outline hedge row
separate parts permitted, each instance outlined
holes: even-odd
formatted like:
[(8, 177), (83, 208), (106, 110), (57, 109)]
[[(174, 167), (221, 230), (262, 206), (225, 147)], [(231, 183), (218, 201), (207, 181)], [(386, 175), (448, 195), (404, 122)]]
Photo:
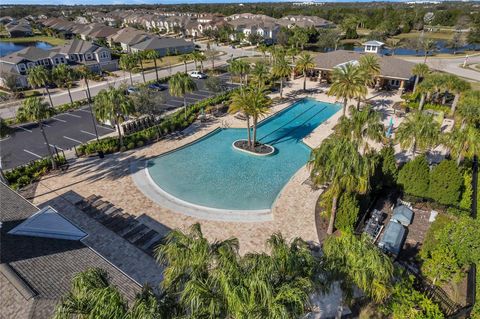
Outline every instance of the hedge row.
[[(35, 161), (29, 163), (29, 164), (17, 167), (14, 169), (5, 172), (5, 176), (10, 186), (14, 189), (19, 189), (37, 180), (42, 176), (52, 169), (52, 161), (48, 158)], [(61, 156), (55, 158), (58, 165), (62, 165), (66, 163), (65, 157)]]
[(184, 109), (179, 110), (166, 118), (159, 124), (135, 133), (123, 137), (123, 145), (119, 149), (118, 141), (118, 137), (108, 137), (104, 138), (99, 141), (93, 141), (87, 144), (83, 144), (77, 147), (77, 154), (80, 156), (93, 154), (101, 151), (107, 154), (143, 146), (160, 138), (165, 135), (178, 130), (182, 130), (191, 125), (196, 119), (199, 113), (203, 109), (204, 111), (207, 107), (217, 105), (230, 99), (232, 91), (230, 91), (198, 102), (188, 108), (186, 118)]

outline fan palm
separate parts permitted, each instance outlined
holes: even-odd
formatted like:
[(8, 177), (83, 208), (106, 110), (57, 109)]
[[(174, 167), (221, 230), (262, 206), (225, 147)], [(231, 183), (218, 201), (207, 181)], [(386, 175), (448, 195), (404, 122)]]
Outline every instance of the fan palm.
[(119, 146), (123, 145), (122, 135), (120, 125), (128, 116), (134, 112), (134, 107), (132, 101), (124, 94), (123, 89), (116, 89), (110, 86), (110, 88), (101, 90), (97, 95), (94, 102), (94, 106), (93, 110), (96, 118), (102, 121), (112, 121), (116, 124), (119, 140)]
[(424, 62), (422, 63), (426, 63), (427, 61), (428, 54), (436, 49), (436, 42), (432, 39), (426, 38), (422, 38), (420, 41), (420, 46), (424, 52)]
[(73, 101), (70, 89), (71, 89), (77, 76), (77, 74), (72, 68), (65, 64), (61, 64), (53, 68), (52, 72), (52, 76), (54, 81), (60, 87), (66, 88), (69, 96), (70, 102), (73, 106)]
[(129, 72), (130, 82), (133, 87), (133, 82), (132, 73), (137, 66), (137, 58), (135, 55), (125, 54), (120, 57), (120, 62), (119, 60), (120, 68), (125, 71)]
[(238, 90), (234, 91), (231, 97), (230, 102), (229, 113), (235, 113), (240, 112), (244, 113), (246, 117), (247, 133), (248, 140), (247, 141), (249, 148), (252, 146), (251, 139), (250, 111), (250, 105), (248, 101), (247, 97), (249, 93), (247, 88), (242, 87)]
[(250, 65), (246, 61), (236, 59), (238, 60), (233, 60), (230, 64), (229, 68), (229, 72), (240, 77), (240, 85), (243, 85), (245, 79), (245, 84), (249, 84), (247, 82), (248, 79), (246, 78), (248, 73), (250, 72)]
[(188, 54), (184, 54), (179, 57), (179, 61), (183, 63), (184, 64), (185, 72), (186, 73), (188, 72), (187, 65), (187, 63), (191, 60), (191, 56)]
[(284, 97), (283, 96), (283, 92), (284, 80), (290, 76), (292, 72), (292, 68), (286, 60), (284, 56), (278, 56), (275, 60), (272, 70), (272, 74), (276, 77), (280, 79), (280, 98)]
[(301, 55), (300, 55), (295, 66), (295, 70), (303, 74), (303, 89), (305, 92), (306, 88), (306, 85), (307, 73), (316, 66), (315, 65), (313, 58), (310, 54), (306, 53), (305, 53)]
[(27, 80), (30, 85), (34, 88), (40, 87), (44, 87), (45, 90), (49, 98), (50, 106), (53, 107), (53, 103), (51, 97), (50, 92), (48, 88), (48, 85), (50, 81), (50, 76), (49, 71), (43, 66), (39, 65), (28, 69), (27, 74)]
[(353, 234), (348, 232), (343, 232), (340, 237), (332, 236), (326, 239), (322, 249), (325, 254), (328, 269), (333, 273), (341, 283), (342, 290), (346, 291), (348, 298), (353, 295), (354, 285), (361, 289), (371, 298), (377, 303), (385, 300), (389, 295), (394, 268), (392, 263), (388, 256), (383, 253), (373, 245), (371, 239), (364, 235), (358, 238)]
[(452, 74), (449, 74), (445, 75), (445, 89), (449, 92), (453, 93), (455, 96), (451, 106), (451, 115), (454, 116), (461, 94), (469, 90), (471, 87), (470, 83)]
[(185, 119), (187, 116), (187, 109), (186, 94), (195, 91), (197, 88), (195, 81), (189, 76), (185, 73), (178, 73), (170, 78), (169, 83), (169, 93), (173, 96), (179, 97), (183, 97), (183, 101), (185, 113)]
[(43, 122), (55, 114), (54, 109), (48, 105), (48, 103), (43, 102), (41, 98), (37, 97), (31, 97), (24, 100), (22, 105), (17, 111), (16, 117), (18, 118), (20, 122), (29, 121), (36, 122), (44, 139), (52, 166), (55, 170), (57, 166), (49, 143), (44, 128)]
[(415, 75), (415, 79), (413, 91), (415, 91), (419, 82), (420, 78), (425, 78), (423, 77), (427, 76), (430, 72), (429, 66), (424, 63), (419, 63), (415, 65), (412, 70), (412, 74)]
[(198, 62), (202, 53), (198, 51), (195, 51), (190, 54), (191, 59), (194, 61), (195, 66), (195, 70), (199, 69), (198, 68)]
[(260, 87), (256, 87), (247, 89), (247, 102), (249, 105), (248, 110), (249, 114), (252, 118), (253, 122), (252, 127), (253, 125), (253, 134), (251, 146), (254, 148), (256, 144), (256, 139), (258, 119), (266, 115), (272, 102), (271, 100), (265, 93), (266, 88), (262, 86)]
[(402, 39), (398, 39), (392, 38), (387, 40), (387, 44), (388, 48), (392, 51), (392, 56), (396, 55), (395, 54), (395, 50), (403, 46)]
[(470, 90), (461, 96), (458, 106), (459, 110), (458, 112), (462, 118), (462, 127), (467, 123), (473, 125), (480, 125), (480, 91), (474, 90)]
[(362, 153), (365, 153), (368, 149), (368, 140), (371, 140), (375, 142), (379, 142), (383, 140), (384, 127), (382, 123), (381, 124), (380, 114), (374, 110), (369, 105), (360, 110), (356, 110), (353, 106), (350, 111), (350, 117), (342, 117), (335, 129), (336, 132), (339, 136), (348, 138), (352, 141), (360, 145), (363, 150)]
[(264, 86), (269, 79), (269, 68), (266, 63), (262, 62), (258, 62), (253, 66), (251, 74), (253, 78), (253, 82), (259, 87)]
[(367, 92), (367, 88), (366, 87), (362, 69), (348, 62), (345, 66), (339, 67), (334, 68), (332, 75), (332, 80), (333, 82), (328, 92), (328, 95), (334, 96), (338, 99), (343, 99), (343, 116), (347, 115), (346, 114), (347, 104), (348, 100), (356, 97), (365, 96)]
[(369, 188), (369, 183), (373, 170), (373, 164), (369, 157), (363, 156), (358, 152), (358, 144), (345, 138), (335, 136), (326, 139), (320, 146), (312, 151), (308, 165), (311, 171), (310, 176), (314, 184), (319, 186), (327, 184), (332, 195), (332, 206), (327, 234), (333, 234), (337, 208), (337, 202), (340, 195), (345, 191), (352, 192), (365, 193)]
[(145, 53), (145, 57), (148, 59), (153, 60), (156, 74), (156, 80), (158, 83), (159, 79), (157, 63), (157, 60), (160, 59), (161, 61), (161, 57), (157, 50), (150, 49), (152, 50), (147, 50)]
[(215, 62), (218, 51), (211, 49), (208, 50), (204, 52), (205, 56), (208, 59), (210, 59), (212, 66), (212, 71), (214, 71), (215, 67)]
[(357, 109), (361, 108), (360, 107), (361, 99), (365, 97), (367, 92), (367, 87), (376, 85), (376, 77), (380, 74), (381, 68), (379, 61), (375, 54), (368, 54), (361, 57), (359, 61), (359, 67), (363, 73), (364, 82), (366, 87), (364, 91), (359, 91), (357, 98)]
[(444, 144), (448, 147), (450, 151), (457, 159), (457, 166), (466, 158), (472, 159), (475, 155), (476, 156), (480, 155), (480, 130), (472, 126), (468, 126), (460, 129), (456, 127), (452, 132), (445, 135), (444, 138)]
[(425, 151), (435, 146), (439, 138), (440, 128), (440, 124), (432, 118), (434, 117), (419, 111), (407, 117), (399, 126), (396, 133), (396, 139), (400, 144), (400, 145), (403, 150), (411, 149), (414, 158), (418, 149)]

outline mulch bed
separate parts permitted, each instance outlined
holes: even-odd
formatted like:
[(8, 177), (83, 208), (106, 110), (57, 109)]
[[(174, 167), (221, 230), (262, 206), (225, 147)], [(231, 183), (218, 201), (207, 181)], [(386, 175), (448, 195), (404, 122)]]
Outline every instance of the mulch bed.
[(268, 154), (272, 152), (272, 147), (268, 145), (262, 144), (257, 142), (254, 147), (252, 150), (252, 148), (248, 146), (248, 141), (244, 140), (239, 140), (234, 142), (234, 146), (240, 149), (252, 152), (259, 154)]

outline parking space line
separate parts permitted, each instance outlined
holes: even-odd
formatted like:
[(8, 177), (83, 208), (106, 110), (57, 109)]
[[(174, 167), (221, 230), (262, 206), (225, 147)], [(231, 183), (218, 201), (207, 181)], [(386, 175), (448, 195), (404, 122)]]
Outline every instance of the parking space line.
[(165, 105), (169, 107), (179, 108), (178, 107), (180, 106), (176, 106), (171, 104), (164, 103), (160, 105)]
[(96, 136), (96, 135), (90, 132), (84, 131), (85, 130), (80, 130), (80, 132), (93, 136), (97, 137)]
[(24, 150), (24, 151), (38, 158), (42, 158), (43, 157), (39, 155), (25, 149)]
[(78, 118), (83, 118), (81, 116), (69, 113), (63, 113), (58, 115), (66, 115)]
[(88, 110), (84, 109), (78, 109), (78, 111), (85, 112), (86, 113), (90, 113), (88, 114), (92, 113)]
[[(53, 144), (49, 144), (50, 146), (61, 150), (63, 150), (61, 151), (65, 150), (57, 145)], [(46, 145), (45, 141), (44, 144)]]
[(116, 131), (116, 129), (106, 126), (105, 126), (98, 124), (97, 125), (98, 127), (109, 130), (114, 131)]
[(51, 126), (47, 124), (43, 123), (43, 126), (51, 128), (53, 126)]
[(192, 95), (197, 95), (203, 97), (201, 98), (206, 98), (212, 95), (204, 95), (196, 93), (188, 93)]
[(200, 89), (202, 90), (198, 90), (198, 92), (206, 92), (210, 94), (213, 92), (211, 92), (206, 90)]
[(83, 142), (80, 141), (66, 136), (63, 136), (63, 138), (70, 140), (74, 142), (82, 144)]
[(57, 117), (52, 117), (53, 120), (56, 120), (61, 122), (66, 123), (67, 121), (61, 119), (55, 118)]
[(23, 126), (18, 126), (18, 128), (19, 128), (30, 133), (32, 133), (32, 131), (28, 129), (21, 127)]

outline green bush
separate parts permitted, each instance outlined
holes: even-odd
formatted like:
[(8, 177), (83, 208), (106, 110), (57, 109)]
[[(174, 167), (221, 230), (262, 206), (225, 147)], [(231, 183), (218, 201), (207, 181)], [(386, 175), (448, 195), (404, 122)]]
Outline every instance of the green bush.
[(139, 141), (138, 141), (136, 145), (137, 147), (141, 147), (144, 146), (144, 142), (141, 140)]
[[(5, 176), (10, 186), (14, 189), (18, 189), (28, 185), (37, 180), (46, 173), (52, 168), (50, 159), (46, 158), (48, 159), (43, 159), (32, 162), (26, 165), (20, 166), (14, 169), (5, 172)], [(56, 159), (57, 164), (61, 165), (67, 162), (64, 157), (60, 157)]]
[(458, 168), (455, 162), (451, 160), (444, 160), (433, 169), (430, 174), (429, 194), (432, 199), (444, 205), (452, 205), (458, 203), (461, 192), (461, 188), (463, 184), (463, 179), (461, 171)]
[(10, 134), (12, 131), (12, 129), (3, 118), (0, 118), (0, 138), (3, 138)]
[(133, 142), (129, 142), (127, 145), (127, 149), (130, 150), (135, 148), (135, 143)]
[(354, 193), (350, 193), (344, 192), (339, 199), (338, 209), (335, 221), (335, 227), (340, 230), (345, 231), (353, 231), (355, 224), (357, 220), (360, 209), (359, 202), (355, 194)]
[(428, 197), (429, 185), (429, 178), (430, 176), (429, 167), (425, 156), (419, 156), (411, 161), (405, 164), (401, 169), (398, 176), (398, 184), (402, 186), (405, 193), (416, 196), (421, 197)]
[(398, 176), (398, 168), (396, 162), (395, 155), (395, 151), (392, 145), (382, 148), (380, 152), (382, 163), (382, 169), (383, 181), (382, 181), (385, 186), (392, 186), (396, 184)]

